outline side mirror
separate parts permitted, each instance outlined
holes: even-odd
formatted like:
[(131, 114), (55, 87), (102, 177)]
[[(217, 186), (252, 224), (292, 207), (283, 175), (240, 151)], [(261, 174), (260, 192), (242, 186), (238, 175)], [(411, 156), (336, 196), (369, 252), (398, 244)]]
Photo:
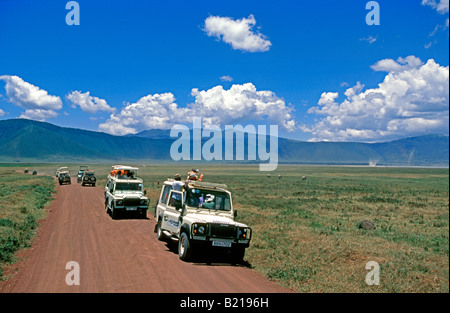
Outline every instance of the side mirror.
[(234, 210), (234, 218), (238, 217), (237, 216), (237, 210)]
[(144, 188), (144, 195), (146, 195), (146, 190)]

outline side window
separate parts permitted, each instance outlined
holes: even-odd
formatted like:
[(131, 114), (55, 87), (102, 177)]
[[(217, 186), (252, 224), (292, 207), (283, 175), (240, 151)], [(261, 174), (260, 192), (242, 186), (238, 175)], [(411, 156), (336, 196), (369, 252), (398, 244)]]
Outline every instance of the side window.
[(168, 197), (171, 190), (172, 190), (172, 186), (166, 185), (163, 190), (163, 192), (161, 196), (160, 202), (164, 204), (167, 204), (168, 201)]
[(111, 194), (114, 190), (114, 183), (112, 182), (110, 182), (110, 185), (109, 188)]

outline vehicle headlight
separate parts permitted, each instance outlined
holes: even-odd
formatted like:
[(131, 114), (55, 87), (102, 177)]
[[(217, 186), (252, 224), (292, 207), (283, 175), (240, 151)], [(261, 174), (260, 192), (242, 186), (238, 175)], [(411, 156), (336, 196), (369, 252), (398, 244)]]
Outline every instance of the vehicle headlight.
[(193, 224), (193, 234), (201, 236), (206, 235), (206, 225), (200, 224)]
[(91, 180), (94, 181), (95, 179), (95, 177), (91, 177)]
[(116, 200), (116, 205), (120, 206), (123, 205), (123, 200)]
[(141, 205), (146, 205), (147, 204), (147, 200), (146, 199), (142, 199), (140, 202)]
[(84, 180), (89, 180), (89, 178), (87, 177), (85, 177)]
[(249, 240), (251, 237), (251, 229), (249, 228), (239, 228), (239, 230), (238, 235), (239, 239), (245, 240)]

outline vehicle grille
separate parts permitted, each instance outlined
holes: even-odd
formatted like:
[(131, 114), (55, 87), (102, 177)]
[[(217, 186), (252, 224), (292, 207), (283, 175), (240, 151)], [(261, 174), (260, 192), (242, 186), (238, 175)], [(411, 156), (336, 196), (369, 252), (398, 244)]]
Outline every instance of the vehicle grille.
[(139, 206), (140, 204), (140, 199), (138, 198), (125, 198), (124, 201), (124, 206)]
[(237, 234), (236, 227), (232, 225), (220, 224), (211, 224), (211, 237), (230, 238), (235, 238)]

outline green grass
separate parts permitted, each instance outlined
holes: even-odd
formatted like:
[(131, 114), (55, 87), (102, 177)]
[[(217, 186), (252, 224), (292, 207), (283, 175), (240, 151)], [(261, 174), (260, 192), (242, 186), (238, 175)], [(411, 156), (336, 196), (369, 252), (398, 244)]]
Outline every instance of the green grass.
[(54, 181), (49, 177), (34, 176), (18, 173), (10, 169), (0, 169), (0, 279), (2, 279), (4, 266), (15, 261), (15, 257), (14, 253), (19, 249), (26, 247), (30, 245), (39, 221), (44, 215), (43, 209), (50, 199), (54, 190)]
[[(255, 166), (201, 165), (200, 169), (205, 175), (205, 180), (227, 184), (233, 195), (233, 203), (238, 212), (238, 220), (251, 226), (253, 230), (251, 246), (247, 249), (245, 259), (252, 268), (275, 282), (299, 292), (449, 292), (449, 169), (409, 168), (302, 166), (281, 165), (270, 179)], [(185, 174), (193, 165), (176, 165), (128, 164), (140, 167), (140, 176), (144, 178), (145, 186), (153, 208), (159, 195), (162, 181), (176, 173)], [(368, 286), (365, 282), (366, 271), (365, 266), (370, 260), (380, 263), (380, 286)], [(90, 168), (96, 171), (99, 180), (98, 185), (103, 187), (110, 165), (94, 165)], [(359, 228), (359, 222), (364, 219), (372, 220), (376, 226), (375, 230), (368, 231)], [(36, 165), (39, 171), (52, 175), (59, 165)], [(72, 165), (72, 173), (76, 171), (79, 165)], [(276, 177), (282, 173), (282, 180)]]

